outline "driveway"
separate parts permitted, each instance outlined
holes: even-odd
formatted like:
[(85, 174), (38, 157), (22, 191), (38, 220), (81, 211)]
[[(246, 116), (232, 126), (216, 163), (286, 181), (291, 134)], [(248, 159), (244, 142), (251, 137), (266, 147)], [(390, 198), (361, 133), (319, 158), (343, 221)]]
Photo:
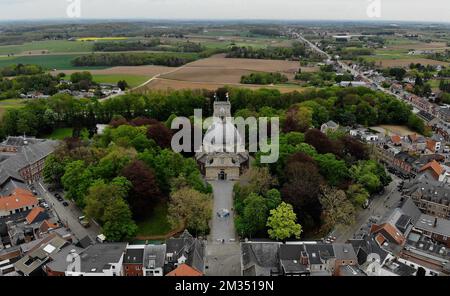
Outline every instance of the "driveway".
[(55, 198), (53, 194), (48, 191), (47, 188), (43, 182), (37, 182), (34, 187), (38, 191), (39, 195), (44, 198), (49, 206), (54, 210), (57, 215), (59, 219), (76, 237), (79, 241), (88, 235), (94, 242), (96, 238), (101, 232), (101, 228), (94, 223), (93, 222), (89, 228), (85, 228), (79, 223), (78, 217), (83, 215), (80, 209), (70, 201), (65, 200), (69, 203), (69, 207), (64, 207), (64, 205)]
[[(228, 181), (211, 181), (210, 183), (213, 189), (214, 202), (213, 203), (213, 217), (210, 223), (211, 231), (208, 239), (209, 243), (218, 244), (226, 243), (232, 243), (236, 241), (236, 233), (234, 223), (234, 212), (232, 211), (233, 205), (233, 192), (234, 182)], [(224, 208), (230, 211), (230, 215), (227, 217), (220, 217), (216, 214), (223, 211)]]

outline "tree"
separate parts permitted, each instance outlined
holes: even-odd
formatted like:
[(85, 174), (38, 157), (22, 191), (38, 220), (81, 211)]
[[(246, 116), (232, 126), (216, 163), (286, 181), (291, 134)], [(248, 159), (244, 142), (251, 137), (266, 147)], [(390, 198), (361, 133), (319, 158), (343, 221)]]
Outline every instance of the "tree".
[(84, 198), (90, 186), (95, 180), (94, 176), (89, 168), (87, 168), (83, 160), (79, 160), (72, 162), (68, 163), (65, 168), (65, 172), (61, 179), (62, 184), (64, 188), (67, 193), (67, 197), (76, 201), (79, 206), (84, 206)]
[(338, 224), (342, 224), (349, 225), (354, 222), (354, 214), (355, 210), (352, 204), (348, 200), (346, 195), (344, 191), (333, 188), (326, 186), (321, 187), (320, 201), (323, 207), (323, 214), (324, 220), (323, 228), (326, 230), (330, 230)]
[(363, 206), (365, 202), (369, 199), (370, 195), (367, 191), (362, 185), (358, 184), (354, 184), (350, 186), (349, 187), (346, 193), (348, 198), (355, 206), (359, 206), (359, 207)]
[(172, 131), (168, 128), (162, 123), (157, 123), (159, 124), (154, 124), (149, 126), (147, 132), (147, 136), (149, 139), (153, 139), (159, 147), (164, 148), (169, 148), (171, 147), (172, 135)]
[(282, 201), (281, 197), (281, 193), (276, 189), (272, 189), (268, 191), (267, 192), (265, 196), (266, 200), (266, 204), (269, 211), (276, 208), (280, 205)]
[(124, 91), (129, 87), (128, 83), (124, 80), (120, 80), (119, 82), (118, 80), (117, 86), (123, 91)]
[(309, 219), (313, 219), (313, 225), (305, 224), (304, 226), (308, 228), (314, 228), (314, 226), (320, 223), (321, 206), (318, 197), (320, 185), (322, 184), (323, 180), (322, 176), (319, 174), (318, 169), (314, 164), (306, 162), (295, 162), (291, 163), (288, 163), (286, 169), (287, 182), (282, 187), (281, 192), (283, 200), (293, 205), (297, 213), (302, 213), (303, 223)]
[(248, 180), (248, 185), (246, 185), (247, 188), (247, 192), (253, 192), (260, 195), (265, 195), (272, 186), (277, 184), (276, 179), (271, 175), (268, 167), (253, 167), (244, 174), (243, 179)]
[(242, 215), (238, 216), (236, 223), (236, 227), (239, 234), (250, 236), (256, 234), (264, 229), (267, 221), (268, 209), (266, 204), (266, 200), (262, 197), (252, 192), (244, 201), (244, 207)]
[(212, 216), (212, 199), (210, 194), (204, 194), (190, 188), (186, 187), (171, 193), (168, 209), (168, 219), (173, 228), (183, 226), (194, 232), (198, 232), (203, 234), (207, 233), (209, 228), (208, 223)]
[(280, 240), (285, 240), (292, 237), (299, 239), (302, 232), (302, 226), (296, 223), (297, 219), (297, 215), (295, 214), (291, 205), (283, 202), (275, 209), (270, 211), (270, 215), (267, 222), (267, 227), (269, 227), (268, 233), (271, 239)]
[(129, 193), (128, 199), (134, 218), (140, 220), (148, 217), (154, 207), (161, 201), (162, 197), (154, 171), (150, 168), (142, 161), (136, 160), (125, 166), (120, 174), (131, 182), (132, 187)]
[(110, 241), (123, 241), (128, 239), (133, 238), (136, 233), (138, 228), (136, 224), (132, 219), (132, 214), (127, 203), (122, 199), (120, 198), (115, 200), (106, 208), (104, 218), (105, 222), (102, 228), (105, 236)]
[(54, 155), (50, 155), (50, 156), (46, 158), (43, 173), (44, 180), (45, 182), (56, 186), (59, 187), (61, 186), (61, 179), (65, 172), (65, 168), (66, 162), (63, 161), (59, 159)]

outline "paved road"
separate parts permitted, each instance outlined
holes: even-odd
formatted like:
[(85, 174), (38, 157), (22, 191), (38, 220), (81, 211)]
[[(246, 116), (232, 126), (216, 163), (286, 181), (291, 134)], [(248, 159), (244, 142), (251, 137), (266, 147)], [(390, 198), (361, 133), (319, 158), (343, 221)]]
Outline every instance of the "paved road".
[[(234, 223), (234, 214), (232, 210), (233, 206), (233, 190), (234, 182), (228, 181), (210, 181), (213, 188), (214, 201), (213, 204), (213, 217), (210, 223), (211, 231), (206, 249), (206, 276), (239, 276), (241, 268), (240, 251), (240, 244), (235, 240), (237, 239)], [(230, 210), (230, 216), (226, 218), (218, 217), (217, 213), (224, 209)]]
[(340, 243), (344, 243), (365, 226), (370, 218), (373, 217), (379, 218), (384, 216), (390, 209), (397, 207), (400, 201), (401, 197), (401, 193), (397, 190), (397, 186), (402, 180), (392, 174), (393, 181), (389, 186), (385, 188), (385, 194), (375, 197), (369, 209), (360, 211), (358, 212), (355, 223), (349, 226), (339, 225), (330, 235), (336, 237), (336, 242)]
[[(225, 243), (235, 242), (236, 238), (236, 233), (234, 223), (234, 214), (232, 210), (233, 206), (233, 190), (234, 182), (228, 181), (211, 181), (210, 184), (212, 185), (213, 189), (214, 200), (213, 205), (213, 217), (210, 223), (211, 228), (211, 232), (209, 238), (209, 243), (217, 244), (218, 243), (222, 244), (222, 240), (225, 240)], [(226, 217), (218, 217), (217, 212), (221, 212), (224, 208), (230, 211), (230, 216)]]
[(78, 220), (78, 216), (79, 217), (83, 215), (80, 209), (77, 208), (73, 203), (68, 201), (70, 206), (64, 207), (62, 203), (57, 200), (52, 193), (49, 192), (43, 182), (38, 182), (35, 187), (39, 194), (41, 196), (45, 199), (47, 203), (56, 213), (60, 221), (67, 226), (70, 230), (79, 240), (87, 236), (89, 236), (93, 241), (96, 239), (97, 235), (101, 233), (101, 228), (94, 223), (91, 223), (91, 225), (88, 229), (83, 227)]

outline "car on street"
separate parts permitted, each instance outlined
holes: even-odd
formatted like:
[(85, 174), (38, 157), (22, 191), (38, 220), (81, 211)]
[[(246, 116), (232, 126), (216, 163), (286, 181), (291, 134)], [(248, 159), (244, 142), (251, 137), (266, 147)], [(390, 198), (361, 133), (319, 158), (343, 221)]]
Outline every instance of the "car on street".
[(70, 204), (66, 201), (65, 201), (62, 203), (64, 207), (68, 207), (69, 205)]

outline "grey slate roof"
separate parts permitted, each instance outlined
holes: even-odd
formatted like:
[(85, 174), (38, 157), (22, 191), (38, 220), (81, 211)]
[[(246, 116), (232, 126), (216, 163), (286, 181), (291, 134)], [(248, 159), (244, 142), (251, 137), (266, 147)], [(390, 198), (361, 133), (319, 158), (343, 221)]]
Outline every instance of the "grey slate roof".
[(146, 245), (145, 248), (143, 258), (144, 262), (143, 263), (145, 268), (162, 268), (164, 267), (166, 251), (166, 246), (165, 244), (163, 245)]
[(123, 261), (124, 264), (143, 264), (144, 252), (144, 246), (141, 247), (143, 248), (128, 248), (126, 249)]
[(179, 237), (175, 238), (170, 238), (166, 241), (167, 253), (173, 253), (172, 260), (177, 261), (183, 255), (186, 259), (185, 263), (203, 273), (204, 273), (205, 269), (205, 246), (204, 242), (200, 240), (195, 238), (186, 230)]
[(379, 246), (379, 245), (374, 239), (373, 235), (365, 235), (363, 238), (350, 240), (348, 242), (352, 245), (357, 256), (359, 265), (363, 265), (367, 260), (368, 254), (379, 254), (381, 262), (383, 262), (387, 256), (388, 252)]
[(109, 270), (109, 264), (119, 262), (126, 249), (127, 243), (103, 243), (93, 245), (84, 250), (80, 255), (81, 261), (81, 272), (92, 273), (101, 273), (105, 268)]
[(67, 271), (67, 268), (69, 264), (67, 260), (68, 255), (73, 251), (77, 254), (79, 254), (84, 250), (74, 245), (69, 245), (61, 249), (56, 255), (52, 256), (52, 261), (46, 264), (52, 271), (59, 272), (63, 272)]
[(406, 184), (404, 190), (406, 194), (410, 194), (419, 193), (422, 199), (428, 200), (436, 203), (448, 205), (450, 202), (450, 185), (447, 183), (437, 181), (424, 178), (417, 178)]
[(351, 244), (332, 244), (333, 248), (335, 257), (338, 260), (353, 260), (357, 263), (357, 257), (355, 252)]
[(19, 175), (19, 171), (25, 167), (38, 161), (52, 153), (56, 148), (59, 142), (57, 141), (47, 140), (35, 144), (22, 147), (20, 152), (8, 158), (0, 163), (0, 186), (3, 186), (3, 184), (12, 178), (21, 181), (24, 179)]
[(279, 251), (280, 243), (272, 242), (248, 242), (241, 244), (241, 249), (243, 273), (244, 276), (269, 276), (272, 274), (279, 274)]
[[(419, 219), (415, 224), (415, 228), (427, 231), (431, 233), (433, 233), (448, 237), (450, 237), (450, 220), (445, 219), (428, 215), (426, 214), (422, 214)], [(435, 220), (436, 222), (436, 227), (435, 224)]]

